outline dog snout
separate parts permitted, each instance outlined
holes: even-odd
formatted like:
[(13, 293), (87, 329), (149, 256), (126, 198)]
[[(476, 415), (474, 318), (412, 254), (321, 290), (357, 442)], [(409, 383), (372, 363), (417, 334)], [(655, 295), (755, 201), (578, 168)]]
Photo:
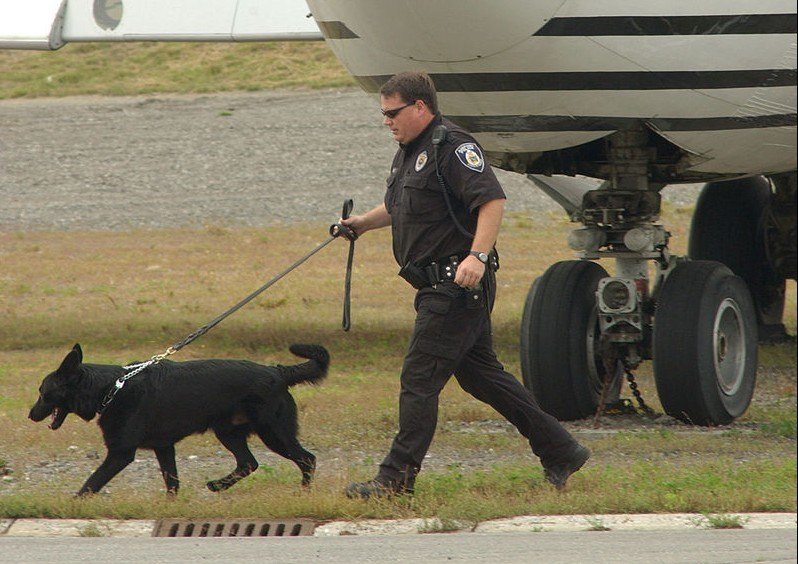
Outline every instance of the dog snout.
[(45, 418), (52, 412), (52, 408), (45, 405), (40, 398), (33, 406), (30, 411), (28, 416), (32, 421), (37, 422), (41, 421)]

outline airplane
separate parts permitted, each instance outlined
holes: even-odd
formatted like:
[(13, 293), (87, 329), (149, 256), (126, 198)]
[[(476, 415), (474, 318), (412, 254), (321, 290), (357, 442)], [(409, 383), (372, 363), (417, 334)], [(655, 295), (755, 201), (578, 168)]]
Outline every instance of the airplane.
[[(619, 401), (622, 384), (643, 361), (652, 360), (657, 394), (666, 413), (687, 423), (708, 426), (729, 424), (748, 409), (755, 389), (758, 341), (788, 338), (783, 323), (786, 279), (796, 280), (796, 7), (792, 0), (493, 0), (306, 0), (28, 0), (23, 6), (0, 3), (0, 48), (56, 49), (71, 41), (257, 41), (324, 40), (362, 88), (373, 95), (392, 74), (406, 70), (426, 70), (437, 86), (442, 113), (474, 134), (492, 165), (524, 175), (558, 202), (578, 226), (568, 238), (577, 258), (554, 264), (531, 285), (523, 311), (520, 344), (523, 381), (546, 411), (562, 420), (581, 419)], [(706, 182), (695, 207), (686, 258), (669, 251), (670, 234), (660, 220), (662, 189), (667, 185)], [(614, 262), (614, 276), (598, 262)]]

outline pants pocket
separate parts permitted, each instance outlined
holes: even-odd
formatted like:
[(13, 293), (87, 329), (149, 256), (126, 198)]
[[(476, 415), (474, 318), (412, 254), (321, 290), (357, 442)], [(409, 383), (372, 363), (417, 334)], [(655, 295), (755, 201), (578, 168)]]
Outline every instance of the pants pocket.
[(450, 317), (452, 305), (452, 298), (446, 295), (430, 293), (421, 303), (418, 311), (416, 335), (414, 341), (418, 350), (433, 357), (451, 360), (457, 358), (461, 347), (461, 340), (457, 332), (453, 330)]

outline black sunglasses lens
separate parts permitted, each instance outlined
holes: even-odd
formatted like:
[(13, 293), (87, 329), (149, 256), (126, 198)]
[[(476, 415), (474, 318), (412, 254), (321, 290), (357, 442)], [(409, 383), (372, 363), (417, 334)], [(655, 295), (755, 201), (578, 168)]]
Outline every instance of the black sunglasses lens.
[(404, 109), (410, 106), (414, 105), (414, 103), (409, 103), (400, 107), (386, 110), (381, 110), (382, 115), (389, 119), (393, 119)]

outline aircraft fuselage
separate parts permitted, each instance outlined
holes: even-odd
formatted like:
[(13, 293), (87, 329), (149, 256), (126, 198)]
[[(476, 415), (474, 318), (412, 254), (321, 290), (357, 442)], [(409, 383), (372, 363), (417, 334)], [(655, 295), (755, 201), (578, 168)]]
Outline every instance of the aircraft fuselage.
[(307, 1), (330, 47), (367, 92), (375, 92), (390, 75), (403, 70), (425, 70), (435, 80), (443, 113), (473, 132), (497, 166), (520, 172), (606, 176), (595, 153), (602, 149), (591, 143), (639, 124), (649, 131), (658, 153), (652, 163), (652, 177), (659, 182), (673, 183), (796, 170), (796, 4), (783, 0), (724, 2), (713, 0), (653, 2), (566, 0), (502, 0), (491, 2), (400, 0), (389, 2), (369, 0), (311, 0)]

